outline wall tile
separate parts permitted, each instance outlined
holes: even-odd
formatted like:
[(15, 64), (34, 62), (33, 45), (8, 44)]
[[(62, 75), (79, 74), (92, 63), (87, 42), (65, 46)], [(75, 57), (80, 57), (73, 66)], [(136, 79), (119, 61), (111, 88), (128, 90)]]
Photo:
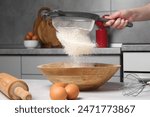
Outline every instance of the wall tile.
[(111, 0), (111, 6), (112, 10), (116, 10), (125, 9), (136, 7), (140, 6), (145, 5), (145, 4), (150, 2), (149, 0)]
[(23, 44), (24, 35), (29, 31), (32, 31), (33, 24), (36, 16), (39, 9), (44, 6), (49, 7), (54, 9), (57, 8), (57, 9), (60, 8), (59, 4), (57, 4), (61, 2), (60, 0), (1, 0), (0, 3), (0, 44)]
[(111, 30), (111, 42), (117, 43), (115, 42), (122, 43), (150, 43), (150, 21), (145, 21), (143, 22), (138, 22), (133, 24), (135, 25), (131, 28), (126, 28), (122, 30), (117, 30), (115, 29)]
[(78, 11), (82, 11), (86, 12), (84, 11), (90, 12), (105, 11), (110, 11), (110, 0), (63, 0), (63, 10), (69, 10)]

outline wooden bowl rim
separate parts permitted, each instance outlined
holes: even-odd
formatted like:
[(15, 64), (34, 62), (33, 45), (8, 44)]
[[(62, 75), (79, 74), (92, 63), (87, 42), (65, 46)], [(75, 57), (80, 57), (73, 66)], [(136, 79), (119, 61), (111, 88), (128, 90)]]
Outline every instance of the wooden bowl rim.
[[(56, 62), (58, 63), (50, 63), (39, 65), (36, 67), (40, 69), (44, 68), (47, 69), (45, 68), (52, 69), (57, 69), (55, 68), (60, 69), (81, 69), (82, 68), (87, 69), (91, 68), (89, 69), (94, 68), (94, 69), (105, 68), (113, 68), (111, 67), (119, 68), (122, 66), (118, 64), (113, 64), (99, 63), (86, 63), (88, 64), (92, 64), (97, 65), (95, 64), (99, 65), (103, 65), (101, 66), (95, 66), (97, 67), (89, 66), (75, 67), (63, 67), (55, 66), (57, 67), (53, 66), (51, 67), (47, 65), (58, 64), (65, 64), (62, 62), (63, 63), (59, 62), (60, 63)], [(65, 63), (67, 63), (66, 61)]]

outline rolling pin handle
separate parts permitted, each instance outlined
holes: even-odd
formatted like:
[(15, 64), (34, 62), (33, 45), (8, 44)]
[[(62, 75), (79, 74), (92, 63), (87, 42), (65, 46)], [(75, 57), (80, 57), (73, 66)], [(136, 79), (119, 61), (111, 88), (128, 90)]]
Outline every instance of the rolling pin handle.
[(23, 100), (31, 100), (32, 98), (31, 94), (27, 91), (25, 90), (21, 87), (16, 87), (14, 91), (15, 95), (19, 97)]

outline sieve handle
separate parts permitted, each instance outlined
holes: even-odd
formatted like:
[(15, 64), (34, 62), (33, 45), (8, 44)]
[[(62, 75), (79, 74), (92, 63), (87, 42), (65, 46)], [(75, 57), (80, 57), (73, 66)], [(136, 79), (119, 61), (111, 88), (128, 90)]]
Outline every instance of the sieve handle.
[[(106, 22), (110, 20), (111, 19), (102, 18), (98, 17), (100, 18), (97, 20), (104, 22)], [(132, 22), (128, 22), (126, 26), (127, 27), (133, 27), (133, 23)]]

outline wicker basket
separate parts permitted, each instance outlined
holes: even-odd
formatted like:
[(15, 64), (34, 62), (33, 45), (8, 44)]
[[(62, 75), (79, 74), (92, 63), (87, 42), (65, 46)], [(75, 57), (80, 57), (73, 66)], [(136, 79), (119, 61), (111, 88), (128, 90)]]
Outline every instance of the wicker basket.
[(90, 64), (91, 63), (78, 67), (72, 67), (72, 64), (68, 63), (51, 63), (47, 64), (39, 65), (38, 68), (42, 71), (43, 75), (45, 75), (47, 79), (53, 83), (58, 82), (70, 83), (74, 83), (78, 85), (81, 91), (82, 90), (92, 90), (97, 88), (101, 86), (109, 80), (117, 71), (120, 67), (120, 65), (106, 64), (102, 64), (98, 63), (92, 64), (94, 63)]

